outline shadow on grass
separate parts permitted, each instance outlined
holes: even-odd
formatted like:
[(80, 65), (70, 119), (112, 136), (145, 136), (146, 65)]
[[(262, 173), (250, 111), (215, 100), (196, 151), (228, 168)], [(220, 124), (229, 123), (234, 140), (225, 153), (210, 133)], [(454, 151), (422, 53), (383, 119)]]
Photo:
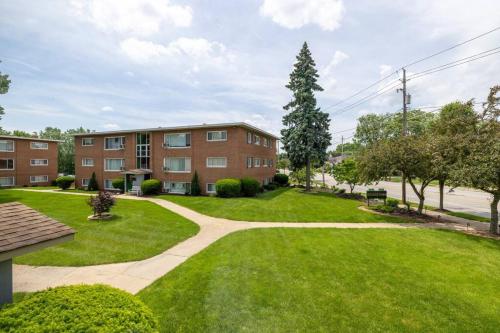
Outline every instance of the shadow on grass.
[(496, 250), (500, 250), (500, 241), (478, 235), (470, 234), (462, 232), (457, 230), (443, 229), (439, 229), (435, 228), (437, 229), (432, 229), (433, 231), (441, 233), (445, 233), (458, 234), (463, 236), (469, 240), (486, 245), (492, 249)]

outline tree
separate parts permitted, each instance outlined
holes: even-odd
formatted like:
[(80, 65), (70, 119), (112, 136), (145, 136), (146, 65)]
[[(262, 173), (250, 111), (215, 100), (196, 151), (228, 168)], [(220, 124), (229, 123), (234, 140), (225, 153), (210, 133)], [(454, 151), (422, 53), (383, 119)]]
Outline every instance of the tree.
[[(8, 91), (10, 86), (11, 80), (9, 80), (9, 75), (3, 74), (0, 71), (0, 94), (6, 94)], [(0, 104), (0, 120), (2, 119), (2, 115), (4, 115), (4, 109)]]
[(98, 183), (97, 181), (95, 172), (92, 172), (91, 179), (90, 177), (89, 182), (87, 188), (88, 191), (98, 191), (99, 189)]
[(304, 43), (300, 52), (294, 65), (294, 69), (290, 75), (290, 80), (286, 87), (292, 91), (293, 95), (291, 102), (284, 106), (284, 110), (292, 111), (283, 117), (283, 125), (286, 127), (281, 131), (284, 150), (286, 151), (291, 164), (292, 169), (295, 170), (306, 167), (306, 191), (311, 190), (311, 163), (316, 162), (323, 164), (327, 157), (327, 149), (331, 142), (331, 135), (329, 132), (329, 126), (330, 120), (328, 114), (321, 111), (316, 105), (315, 91), (323, 91), (322, 87), (317, 84), (317, 80), (319, 76), (315, 67), (315, 63), (311, 56), (307, 43)]
[(280, 159), (279, 159), (276, 165), (276, 166), (278, 169), (279, 170), (283, 170), (285, 171), (290, 168), (290, 160), (287, 158), (282, 158)]
[(479, 119), (479, 124), (476, 133), (472, 134), (468, 137), (468, 141), (469, 151), (460, 158), (459, 165), (452, 174), (453, 178), (475, 188), (479, 189), (492, 195), (492, 200), (490, 206), (491, 215), (490, 222), (490, 232), (494, 234), (498, 234), (498, 204), (500, 200), (500, 107), (499, 109), (500, 99), (497, 95), (500, 91), (500, 86), (494, 86), (490, 90), (487, 101), (483, 106), (483, 111)]
[(302, 185), (306, 184), (309, 179), (310, 184), (313, 180), (315, 176), (315, 171), (310, 169), (309, 178), (308, 180), (305, 166), (304, 168), (293, 170), (290, 174), (290, 180), (294, 183), (299, 184), (297, 185)]
[(195, 171), (191, 181), (191, 190), (190, 194), (193, 196), (197, 196), (201, 195), (201, 189), (198, 175), (196, 169)]
[(356, 185), (361, 184), (357, 164), (355, 159), (349, 158), (333, 166), (331, 174), (339, 184), (347, 183), (350, 188), (350, 192), (352, 193)]
[(93, 210), (94, 216), (100, 218), (103, 213), (107, 213), (110, 211), (111, 207), (115, 205), (115, 200), (110, 192), (105, 192), (101, 191), (95, 196), (90, 196), (87, 201), (87, 203)]

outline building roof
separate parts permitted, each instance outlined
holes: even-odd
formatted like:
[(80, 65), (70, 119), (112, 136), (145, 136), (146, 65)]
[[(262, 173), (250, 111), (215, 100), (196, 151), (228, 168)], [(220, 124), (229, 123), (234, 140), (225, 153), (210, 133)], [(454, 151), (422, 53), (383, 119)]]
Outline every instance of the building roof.
[(278, 137), (266, 131), (260, 129), (252, 125), (248, 124), (244, 122), (238, 122), (234, 123), (224, 123), (212, 124), (190, 125), (185, 126), (163, 127), (152, 128), (138, 129), (125, 130), (111, 131), (107, 131), (87, 133), (82, 133), (74, 134), (74, 136), (90, 136), (94, 134), (101, 135), (105, 135), (122, 134), (138, 132), (168, 131), (186, 130), (193, 129), (213, 128), (236, 127), (240, 127), (248, 129), (274, 138), (279, 139)]
[(51, 142), (63, 142), (62, 140), (48, 139), (33, 137), (23, 137), (8, 135), (0, 135), (0, 139), (13, 139), (28, 140), (32, 141)]
[(48, 217), (18, 202), (0, 204), (0, 262), (19, 255), (34, 251), (34, 250), (56, 244), (73, 238), (75, 231), (71, 228)]

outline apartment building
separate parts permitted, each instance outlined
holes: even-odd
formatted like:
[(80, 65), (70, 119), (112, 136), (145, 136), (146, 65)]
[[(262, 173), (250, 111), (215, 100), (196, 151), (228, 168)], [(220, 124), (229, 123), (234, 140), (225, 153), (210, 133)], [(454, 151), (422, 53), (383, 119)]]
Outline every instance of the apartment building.
[(148, 129), (89, 133), (75, 135), (75, 163), (77, 187), (86, 187), (93, 172), (95, 172), (100, 189), (112, 190), (112, 180), (119, 177), (125, 177), (127, 190), (139, 185), (146, 179), (154, 178), (162, 181), (164, 192), (185, 194), (190, 192), (191, 180), (195, 170), (198, 174), (203, 194), (215, 193), (215, 182), (219, 179), (231, 177), (240, 178), (248, 176), (256, 179), (263, 184), (269, 183), (275, 174), (276, 144), (277, 137), (260, 129), (245, 123), (226, 123), (176, 127), (163, 127)]
[(52, 181), (56, 179), (58, 175), (58, 151), (57, 146), (60, 141), (27, 137), (0, 136), (0, 187), (50, 185)]

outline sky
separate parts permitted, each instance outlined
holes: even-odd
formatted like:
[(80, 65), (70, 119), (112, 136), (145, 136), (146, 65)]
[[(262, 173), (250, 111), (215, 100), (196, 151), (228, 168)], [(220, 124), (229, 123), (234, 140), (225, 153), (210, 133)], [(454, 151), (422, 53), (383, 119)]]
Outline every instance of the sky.
[[(500, 26), (500, 4), (493, 0), (417, 0), (412, 2), (393, 0), (276, 0), (222, 1), (157, 0), (33, 1), (0, 1), (0, 72), (10, 75), (12, 81), (9, 93), (0, 97), (0, 103), (7, 113), (0, 121), (0, 126), (7, 130), (39, 131), (49, 125), (64, 129), (82, 127), (97, 131), (245, 121), (277, 135), (282, 127), (283, 107), (291, 98), (290, 91), (285, 87), (297, 55), (304, 41), (308, 43), (320, 75), (319, 83), (325, 90), (317, 93), (318, 106), (330, 114), (335, 145), (343, 134), (349, 140), (359, 116), (369, 113), (397, 112), (401, 107), (402, 97), (390, 83), (399, 81), (402, 66)], [(476, 61), (408, 81), (408, 91), (412, 96), (411, 107), (438, 106), (456, 100), (484, 101), (491, 86), (500, 83), (500, 53)], [(500, 29), (479, 39), (407, 68), (407, 76), (500, 46)], [(378, 89), (388, 89), (385, 94), (350, 107), (363, 97), (374, 93)], [(351, 99), (345, 99), (391, 73), (390, 77)]]

